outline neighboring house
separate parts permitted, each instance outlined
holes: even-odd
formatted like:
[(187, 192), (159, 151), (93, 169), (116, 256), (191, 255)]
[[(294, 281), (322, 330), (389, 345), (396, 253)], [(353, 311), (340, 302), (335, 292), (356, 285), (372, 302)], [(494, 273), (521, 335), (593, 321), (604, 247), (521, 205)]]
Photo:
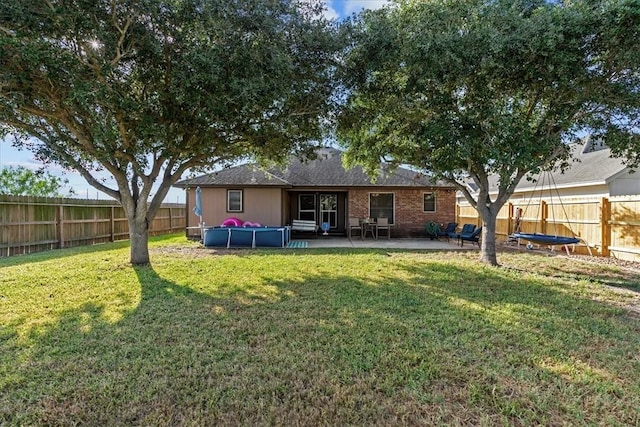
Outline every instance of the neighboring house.
[[(562, 173), (556, 170), (550, 174), (543, 174), (535, 177), (535, 181), (530, 181), (523, 177), (510, 199), (511, 203), (521, 205), (528, 202), (532, 197), (535, 204), (541, 199), (561, 198), (563, 199), (578, 198), (582, 199), (632, 195), (640, 195), (640, 174), (631, 172), (623, 163), (620, 158), (610, 158), (611, 151), (602, 141), (586, 137), (582, 141), (572, 144), (571, 149), (573, 158), (568, 169)], [(490, 181), (490, 194), (497, 194), (497, 181), (495, 176)], [(458, 194), (458, 202), (462, 204), (467, 203), (465, 198)], [(474, 195), (476, 190), (472, 187), (471, 190)]]
[(374, 184), (359, 166), (348, 170), (343, 167), (341, 151), (331, 148), (318, 149), (316, 159), (303, 161), (293, 157), (286, 168), (265, 170), (254, 164), (246, 164), (178, 182), (175, 186), (187, 190), (188, 227), (198, 226), (199, 218), (192, 213), (195, 203), (195, 188), (201, 187), (203, 221), (207, 226), (220, 225), (226, 218), (233, 217), (266, 225), (288, 225), (295, 219), (315, 221), (319, 225), (324, 222), (329, 222), (331, 234), (345, 235), (349, 217), (366, 218), (387, 217), (392, 227), (391, 235), (395, 237), (423, 236), (426, 222), (434, 221), (442, 225), (455, 219), (455, 188), (450, 185), (433, 181), (428, 177), (411, 170), (400, 168), (391, 173), (383, 173)]
[[(523, 179), (498, 216), (496, 232), (499, 238), (505, 239), (519, 227), (522, 232), (579, 237), (590, 246), (594, 254), (640, 261), (640, 171), (635, 173), (625, 166), (622, 159), (610, 157), (610, 149), (600, 140), (587, 137), (571, 146), (573, 159), (565, 172), (555, 171), (535, 176), (536, 182)], [(461, 223), (469, 222), (479, 223), (477, 213), (462, 196), (458, 194), (457, 220)], [(493, 176), (490, 182), (490, 194), (495, 196), (497, 192), (497, 180)], [(580, 252), (586, 253), (583, 247)]]
[[(621, 159), (610, 157), (611, 151), (602, 140), (597, 140), (587, 137), (580, 142), (573, 144), (572, 148), (574, 160), (563, 174), (558, 171), (551, 174), (553, 183), (545, 183), (543, 190), (548, 193), (550, 188), (558, 193), (560, 197), (608, 197), (640, 194), (640, 175), (632, 173), (623, 163)], [(523, 180), (516, 189), (516, 194), (526, 195), (535, 187), (535, 183)]]

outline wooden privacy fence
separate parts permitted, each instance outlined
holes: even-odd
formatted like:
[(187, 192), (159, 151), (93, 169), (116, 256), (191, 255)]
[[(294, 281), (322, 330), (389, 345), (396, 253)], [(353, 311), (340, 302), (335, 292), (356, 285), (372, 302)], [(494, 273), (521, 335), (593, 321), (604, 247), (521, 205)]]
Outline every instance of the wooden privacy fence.
[[(101, 200), (64, 199), (20, 196), (2, 196), (0, 198), (0, 256), (10, 256), (58, 248), (88, 245), (119, 240), (129, 239), (129, 227), (123, 208), (115, 201)], [(186, 225), (186, 208), (184, 204), (163, 204), (150, 226), (150, 234), (155, 235), (183, 231)]]
[[(498, 241), (506, 241), (515, 230), (516, 208), (522, 208), (520, 231), (524, 233), (538, 233), (563, 236), (578, 237), (588, 244), (594, 255), (607, 256), (634, 261), (640, 261), (640, 195), (635, 196), (624, 196), (595, 199), (568, 199), (538, 200), (528, 204), (526, 200), (513, 200), (506, 204), (498, 214), (496, 228), (496, 237)], [(477, 213), (469, 204), (458, 203), (456, 217), (459, 224), (470, 223), (482, 225)], [(577, 245), (574, 252), (585, 254), (589, 252), (585, 246)]]

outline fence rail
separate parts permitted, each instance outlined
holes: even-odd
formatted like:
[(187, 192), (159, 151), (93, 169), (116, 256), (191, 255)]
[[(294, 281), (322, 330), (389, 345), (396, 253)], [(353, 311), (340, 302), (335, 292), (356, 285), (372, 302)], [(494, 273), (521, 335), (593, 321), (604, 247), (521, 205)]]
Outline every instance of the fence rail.
[[(59, 248), (87, 245), (128, 239), (129, 235), (128, 223), (122, 207), (116, 201), (102, 200), (87, 200), (1, 195), (0, 200), (0, 257), (29, 253)], [(184, 231), (186, 224), (186, 207), (182, 204), (163, 204), (150, 226), (149, 233), (153, 235)]]
[[(565, 236), (578, 237), (590, 247), (593, 254), (606, 257), (610, 256), (631, 261), (640, 261), (640, 195), (636, 196), (620, 196), (596, 199), (583, 199), (571, 198), (547, 200), (543, 199), (525, 206), (522, 200), (513, 200), (506, 204), (498, 214), (496, 228), (496, 239), (506, 241), (515, 230), (517, 208), (521, 208), (520, 231), (524, 233), (538, 233)], [(469, 204), (459, 203), (457, 207), (457, 220), (459, 224), (470, 223), (482, 225), (477, 213)], [(578, 253), (588, 254), (586, 246), (577, 245), (574, 249)]]

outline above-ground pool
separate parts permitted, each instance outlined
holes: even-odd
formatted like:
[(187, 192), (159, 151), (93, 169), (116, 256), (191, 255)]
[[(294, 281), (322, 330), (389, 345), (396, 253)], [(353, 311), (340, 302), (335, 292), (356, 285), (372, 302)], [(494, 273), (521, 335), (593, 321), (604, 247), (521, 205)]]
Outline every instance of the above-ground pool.
[(290, 227), (213, 227), (204, 230), (203, 243), (205, 247), (224, 247), (228, 248), (237, 247), (247, 247), (251, 248), (262, 247), (285, 247), (290, 239)]

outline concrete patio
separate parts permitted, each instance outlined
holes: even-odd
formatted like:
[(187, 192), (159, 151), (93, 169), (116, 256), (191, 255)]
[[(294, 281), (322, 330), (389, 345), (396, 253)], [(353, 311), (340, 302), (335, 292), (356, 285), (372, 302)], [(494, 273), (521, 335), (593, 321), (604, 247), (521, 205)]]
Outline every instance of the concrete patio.
[(291, 241), (304, 241), (308, 242), (308, 248), (372, 248), (395, 249), (413, 249), (436, 250), (452, 250), (461, 249), (468, 250), (472, 249), (479, 250), (478, 246), (469, 242), (465, 242), (464, 246), (460, 247), (455, 240), (431, 240), (427, 238), (394, 238), (390, 239), (382, 238), (377, 240), (372, 238), (366, 239), (354, 238), (350, 240), (345, 237), (336, 237), (332, 236), (328, 237), (322, 236), (316, 238), (304, 239), (294, 239)]

